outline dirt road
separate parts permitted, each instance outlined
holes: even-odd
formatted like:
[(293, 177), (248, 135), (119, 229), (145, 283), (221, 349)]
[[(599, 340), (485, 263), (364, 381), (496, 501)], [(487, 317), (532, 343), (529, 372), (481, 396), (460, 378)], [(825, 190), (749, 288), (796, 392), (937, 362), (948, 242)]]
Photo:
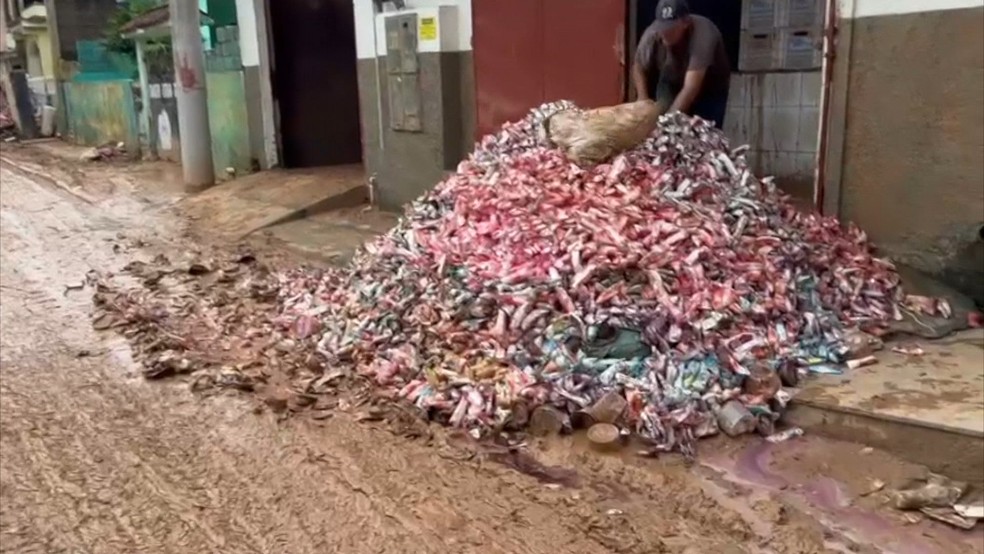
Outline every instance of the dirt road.
[[(144, 382), (123, 341), (97, 334), (90, 327), (91, 293), (78, 288), (89, 270), (116, 270), (135, 257), (161, 249), (180, 250), (189, 239), (167, 207), (177, 198), (172, 193), (144, 194), (113, 184), (113, 168), (76, 173), (24, 152), (5, 152), (0, 169), (0, 329), (0, 550), (7, 552), (393, 553), (398, 552), (566, 553), (753, 552), (800, 553), (835, 551), (946, 552), (980, 548), (980, 538), (925, 523), (905, 526), (898, 520), (843, 506), (837, 492), (801, 490), (795, 482), (823, 472), (841, 478), (824, 463), (861, 447), (802, 441), (793, 460), (761, 463), (760, 445), (711, 444), (706, 467), (686, 467), (674, 459), (656, 461), (592, 454), (571, 441), (541, 445), (537, 452), (542, 461), (571, 469), (577, 478), (566, 484), (548, 484), (458, 446), (440, 429), (427, 440), (395, 436), (383, 424), (361, 423), (343, 413), (321, 422), (282, 418), (261, 409), (251, 397), (228, 394), (201, 399), (177, 382), (160, 384)], [(844, 489), (849, 496), (866, 484), (859, 478)], [(55, 185), (79, 186), (74, 196)], [(891, 461), (900, 474), (915, 469)], [(785, 472), (784, 485), (771, 472)]]

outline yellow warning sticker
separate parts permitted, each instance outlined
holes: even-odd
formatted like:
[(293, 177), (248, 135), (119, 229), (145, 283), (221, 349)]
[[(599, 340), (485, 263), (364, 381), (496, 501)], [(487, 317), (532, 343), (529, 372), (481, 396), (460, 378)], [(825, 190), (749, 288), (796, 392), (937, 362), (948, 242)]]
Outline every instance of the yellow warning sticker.
[(420, 19), (419, 28), (419, 39), (422, 41), (426, 41), (437, 40), (438, 36), (437, 27), (437, 22), (435, 17), (424, 17)]

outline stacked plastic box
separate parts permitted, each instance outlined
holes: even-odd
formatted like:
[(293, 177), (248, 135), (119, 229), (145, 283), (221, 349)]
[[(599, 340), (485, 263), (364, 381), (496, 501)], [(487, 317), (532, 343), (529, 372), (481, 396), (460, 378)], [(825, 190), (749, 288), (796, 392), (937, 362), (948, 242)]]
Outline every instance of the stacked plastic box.
[(742, 0), (742, 9), (741, 32), (739, 51), (739, 71), (769, 71), (777, 69), (779, 65), (778, 13), (777, 0)]
[(742, 26), (738, 65), (740, 71), (773, 71), (784, 70), (805, 71), (819, 68), (822, 61), (822, 48), (825, 0), (742, 0)]

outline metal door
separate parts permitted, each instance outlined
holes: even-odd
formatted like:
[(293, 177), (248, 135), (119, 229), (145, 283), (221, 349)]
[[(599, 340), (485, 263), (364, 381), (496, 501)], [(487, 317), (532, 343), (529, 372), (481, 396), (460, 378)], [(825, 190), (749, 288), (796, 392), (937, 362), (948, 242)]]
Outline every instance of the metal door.
[(503, 123), (523, 117), (530, 108), (547, 101), (569, 99), (583, 107), (595, 107), (620, 103), (625, 97), (625, 46), (626, 0), (473, 0), (473, 51), (476, 87), (477, 132), (480, 137), (493, 131)]
[(274, 62), (274, 94), (278, 104), (283, 164), (288, 167), (306, 167), (360, 162), (362, 157), (353, 4), (351, 0), (270, 0), (268, 4), (272, 31)]

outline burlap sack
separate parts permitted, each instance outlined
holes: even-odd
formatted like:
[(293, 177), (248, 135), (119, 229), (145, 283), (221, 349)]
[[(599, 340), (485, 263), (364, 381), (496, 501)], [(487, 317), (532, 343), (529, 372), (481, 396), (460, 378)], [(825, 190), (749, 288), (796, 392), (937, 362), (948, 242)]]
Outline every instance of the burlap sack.
[(549, 143), (565, 152), (571, 159), (580, 164), (595, 164), (606, 160), (625, 150), (633, 148), (646, 139), (656, 126), (659, 117), (664, 111), (660, 104), (650, 99), (584, 111), (566, 110), (558, 112), (545, 121), (543, 130)]

